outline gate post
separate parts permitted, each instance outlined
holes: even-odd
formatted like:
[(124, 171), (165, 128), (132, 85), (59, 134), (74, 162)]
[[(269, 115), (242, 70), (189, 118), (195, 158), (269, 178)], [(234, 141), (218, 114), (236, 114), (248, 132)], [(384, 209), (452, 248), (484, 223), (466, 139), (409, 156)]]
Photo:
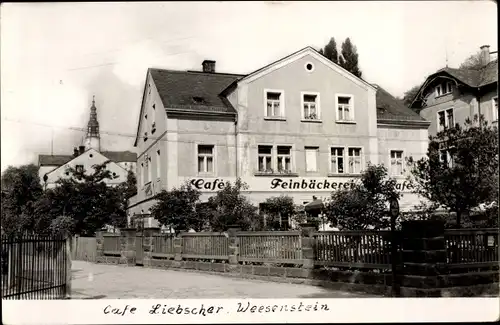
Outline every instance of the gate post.
[(309, 223), (301, 224), (301, 244), (303, 264), (302, 268), (308, 277), (311, 272), (314, 268), (315, 254), (315, 240), (314, 235), (316, 228), (314, 224)]
[(402, 248), (403, 266), (400, 293), (405, 297), (441, 297), (442, 285), (440, 277), (443, 273), (443, 266), (446, 262), (446, 245), (444, 235), (444, 222), (436, 220), (413, 220), (402, 223)]
[(120, 260), (120, 264), (135, 265), (135, 251), (136, 229), (134, 228), (124, 228), (126, 229), (121, 229), (120, 234), (121, 255)]
[(230, 266), (231, 265), (237, 265), (239, 261), (238, 262), (239, 252), (239, 239), (237, 236), (237, 232), (241, 231), (240, 227), (236, 225), (233, 225), (228, 227), (227, 233), (229, 237), (229, 257), (228, 257)]
[(144, 228), (143, 231), (143, 235), (142, 248), (144, 253), (143, 258), (143, 265), (146, 266), (151, 266), (152, 254), (154, 250), (154, 237), (160, 234), (160, 228), (156, 227), (153, 227), (149, 228)]
[(102, 230), (96, 231), (96, 263), (103, 262), (104, 256), (104, 238), (103, 233), (104, 235), (104, 230), (100, 229)]
[(174, 261), (182, 261), (182, 247), (183, 241), (182, 236), (182, 232), (176, 234), (173, 240), (174, 252)]

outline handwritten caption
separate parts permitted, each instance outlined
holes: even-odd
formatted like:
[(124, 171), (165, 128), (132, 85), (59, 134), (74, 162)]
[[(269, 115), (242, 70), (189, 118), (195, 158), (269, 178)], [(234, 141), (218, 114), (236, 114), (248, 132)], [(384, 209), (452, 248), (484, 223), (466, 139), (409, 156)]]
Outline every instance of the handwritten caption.
[(104, 315), (113, 315), (124, 316), (141, 314), (145, 312), (151, 315), (196, 315), (205, 316), (216, 315), (224, 313), (266, 313), (299, 312), (326, 312), (330, 310), (327, 304), (321, 304), (317, 302), (313, 304), (301, 302), (297, 304), (253, 304), (249, 302), (237, 302), (234, 306), (206, 305), (202, 303), (197, 306), (177, 304), (173, 305), (161, 304), (154, 304), (149, 308), (140, 310), (138, 307), (127, 304), (123, 306), (116, 306), (108, 305), (103, 308)]

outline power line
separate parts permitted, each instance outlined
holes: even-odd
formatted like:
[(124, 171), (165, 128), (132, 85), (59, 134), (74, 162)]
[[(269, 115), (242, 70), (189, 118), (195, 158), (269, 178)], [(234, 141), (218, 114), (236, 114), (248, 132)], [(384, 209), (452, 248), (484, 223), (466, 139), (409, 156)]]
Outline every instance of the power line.
[[(88, 66), (69, 69), (65, 70), (67, 71), (74, 71), (87, 69), (100, 67), (107, 66), (111, 66), (123, 63), (124, 62), (113, 62), (95, 65)], [(169, 53), (156, 56), (153, 56), (153, 58), (167, 57), (172, 56), (178, 55), (180, 54), (193, 53), (193, 51), (181, 51), (183, 52)]]
[[(65, 129), (80, 132), (87, 132), (87, 128), (75, 127), (56, 126), (35, 122), (22, 121), (5, 118), (2, 120), (23, 124), (28, 124), (57, 129)], [(136, 134), (106, 131), (100, 130), (100, 134), (117, 137), (145, 139), (145, 136), (137, 136)], [(205, 132), (201, 133), (185, 131), (186, 132), (178, 132), (176, 133), (205, 136), (209, 135), (216, 136), (220, 136), (235, 135), (231, 133), (213, 133)], [(248, 146), (231, 144), (224, 144), (222, 145), (217, 143), (216, 146), (221, 147), (242, 149), (249, 148), (258, 148), (259, 144), (252, 145)], [(160, 140), (157, 142), (166, 142), (168, 141), (166, 137), (148, 136), (147, 138), (151, 140)], [(180, 143), (195, 144), (199, 144), (199, 141), (189, 140), (179, 140), (179, 139), (174, 142)], [(306, 152), (306, 150), (295, 147), (292, 151), (299, 152)], [(423, 153), (415, 152), (406, 152), (406, 155), (420, 155)], [(318, 153), (330, 153), (330, 150), (320, 150), (318, 145)], [(364, 155), (373, 154), (365, 148), (363, 148)], [(348, 138), (358, 138), (358, 136), (342, 136)], [(385, 153), (376, 152), (380, 156), (385, 155)], [(413, 140), (409, 140), (399, 139), (399, 141), (415, 141)], [(337, 147), (349, 147), (348, 145), (344, 146), (339, 144)], [(352, 145), (352, 148), (358, 148), (361, 146)], [(289, 145), (283, 142), (282, 146), (287, 146)], [(328, 147), (336, 147), (336, 145), (331, 145)], [(305, 146), (310, 147), (306, 143)], [(277, 145), (280, 145), (279, 140)]]

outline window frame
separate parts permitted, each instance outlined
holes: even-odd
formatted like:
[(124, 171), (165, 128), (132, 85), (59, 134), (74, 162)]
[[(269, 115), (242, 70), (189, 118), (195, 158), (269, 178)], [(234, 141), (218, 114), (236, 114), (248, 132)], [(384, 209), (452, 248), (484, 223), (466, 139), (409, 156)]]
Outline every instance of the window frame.
[[(195, 146), (195, 166), (196, 172), (195, 174), (199, 176), (213, 176), (217, 175), (216, 162), (216, 146), (215, 144), (203, 143), (196, 143)], [(199, 164), (198, 160), (200, 156), (199, 151), (199, 146), (212, 146), (212, 164), (213, 170), (210, 172), (200, 172), (198, 163)], [(205, 158), (204, 163), (205, 167), (207, 167), (207, 159)], [(209, 155), (204, 156), (204, 157), (208, 157)]]
[[(453, 93), (453, 82), (451, 81), (444, 81), (446, 82), (442, 82), (436, 86), (435, 90), (436, 96), (437, 97), (444, 96)], [(450, 88), (449, 90), (447, 89)]]
[[(391, 148), (388, 150), (389, 164), (388, 163), (389, 171), (389, 176), (392, 177), (404, 177), (405, 173), (405, 168), (404, 164), (406, 155), (405, 154), (405, 150), (400, 148)], [(394, 174), (394, 172), (392, 162), (393, 159), (400, 159), (398, 158), (392, 158), (392, 153), (394, 152), (401, 152), (401, 157), (402, 169), (402, 173), (400, 174)]]
[[(321, 122), (321, 101), (320, 94), (319, 92), (307, 91), (301, 91), (301, 118), (302, 122)], [(315, 102), (316, 108), (316, 113), (317, 117), (315, 119), (307, 118), (306, 118), (304, 110), (305, 101), (304, 98), (306, 95), (315, 96), (316, 98)], [(310, 106), (309, 109), (310, 111)]]
[[(305, 172), (308, 173), (318, 173), (319, 171), (320, 150), (320, 147), (318, 146), (304, 146), (304, 150), (305, 156), (304, 154), (305, 164)], [(308, 151), (312, 151), (314, 150), (316, 155), (315, 159), (315, 163), (314, 170), (308, 170), (307, 157), (307, 153)]]
[[(340, 175), (344, 175), (347, 174), (346, 171), (346, 148), (345, 146), (335, 145), (331, 145), (329, 148), (329, 158), (330, 156), (329, 165), (329, 170), (330, 174)], [(337, 158), (342, 157), (343, 165), (343, 172), (341, 173), (339, 172), (338, 165), (338, 159), (336, 162), (337, 170), (332, 170), (332, 162), (333, 157)], [(342, 149), (342, 154), (341, 156), (337, 155), (333, 156), (332, 153), (332, 149)]]
[[(438, 132), (440, 132), (450, 128), (448, 119), (449, 121), (448, 111), (452, 110), (453, 120), (453, 126), (451, 127), (454, 127), (456, 123), (455, 124), (455, 120), (456, 114), (455, 116), (455, 111), (454, 107), (450, 107), (443, 109), (439, 110), (436, 112), (437, 128), (436, 128)], [(442, 112), (444, 112), (444, 121), (445, 123), (443, 127), (442, 127), (440, 123), (439, 114)]]
[[(263, 93), (264, 101), (264, 117), (265, 119), (274, 120), (283, 120), (286, 118), (285, 101), (285, 91), (282, 89), (264, 89), (264, 95)], [(280, 101), (280, 115), (278, 116), (272, 115), (274, 116), (268, 116), (267, 113), (267, 105), (268, 101), (267, 94), (269, 93), (278, 93), (280, 94), (279, 99), (280, 97), (279, 103)], [(274, 105), (273, 107), (273, 114), (274, 112)]]
[[(335, 95), (335, 106), (336, 122), (339, 123), (356, 123), (355, 120), (355, 108), (354, 95), (350, 94), (344, 94), (338, 93), (336, 94)], [(340, 119), (339, 116), (339, 97), (346, 97), (350, 99), (350, 119)]]
[(444, 149), (439, 149), (439, 160), (442, 164), (443, 162), (442, 156), (441, 154), (442, 152), (446, 152), (446, 159), (447, 159), (446, 163), (448, 166), (448, 168), (453, 168), (454, 164), (453, 158), (451, 154), (451, 149), (453, 148), (448, 148)]
[(494, 122), (498, 121), (498, 112), (499, 114), (498, 107), (498, 96), (494, 96), (492, 99), (492, 122)]
[[(295, 169), (294, 168), (294, 146), (290, 144), (276, 144), (275, 147), (275, 173), (280, 174), (289, 174), (285, 172), (281, 172), (278, 170), (279, 160), (280, 157), (287, 157), (287, 155), (290, 159), (290, 168), (289, 170), (285, 170), (283, 171), (288, 171), (289, 173), (293, 173)], [(290, 152), (288, 155), (278, 154), (278, 147), (288, 147), (290, 148)]]
[[(274, 144), (264, 143), (258, 143), (257, 146), (257, 172), (260, 173), (267, 173), (271, 174), (275, 173), (275, 146)], [(271, 152), (270, 156), (271, 160), (270, 164), (271, 168), (270, 171), (264, 170), (260, 171), (260, 158), (259, 147), (271, 147)], [(263, 157), (268, 157), (268, 154), (262, 154)]]
[[(347, 170), (348, 172), (345, 174), (354, 175), (360, 175), (364, 170), (364, 158), (363, 156), (364, 152), (363, 147), (359, 146), (348, 146), (346, 147), (346, 151), (347, 165), (346, 163)], [(349, 172), (349, 161), (350, 158), (349, 153), (349, 149), (359, 149), (360, 151), (360, 168), (359, 172), (352, 172), (354, 173)], [(357, 157), (355, 156), (354, 156), (352, 157)]]

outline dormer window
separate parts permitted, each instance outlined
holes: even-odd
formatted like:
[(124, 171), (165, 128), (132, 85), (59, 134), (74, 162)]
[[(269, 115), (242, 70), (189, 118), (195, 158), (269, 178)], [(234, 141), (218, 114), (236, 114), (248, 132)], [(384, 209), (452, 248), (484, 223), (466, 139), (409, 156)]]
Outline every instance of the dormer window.
[(144, 141), (145, 143), (148, 139), (148, 134), (146, 131), (144, 134)]
[(151, 133), (154, 134), (156, 130), (156, 126), (155, 122), (153, 122), (151, 128), (152, 128)]
[(194, 103), (199, 105), (206, 104), (206, 102), (204, 98), (203, 97), (195, 96), (191, 99), (193, 99)]
[(447, 94), (452, 93), (453, 89), (453, 83), (449, 81), (447, 82), (445, 82), (436, 86), (436, 96), (442, 96)]

